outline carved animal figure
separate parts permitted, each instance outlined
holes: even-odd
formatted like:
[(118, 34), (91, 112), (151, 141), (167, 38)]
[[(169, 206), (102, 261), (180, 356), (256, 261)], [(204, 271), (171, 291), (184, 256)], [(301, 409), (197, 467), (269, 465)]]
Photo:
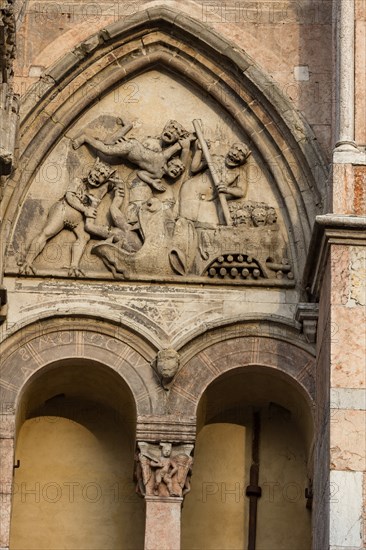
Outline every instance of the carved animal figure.
[(126, 279), (146, 274), (150, 275), (169, 276), (174, 274), (187, 275), (192, 267), (198, 246), (196, 231), (192, 222), (183, 218), (174, 219), (171, 208), (154, 197), (141, 206), (139, 213), (139, 223), (144, 242), (141, 248), (136, 252), (129, 252), (121, 248), (118, 244), (113, 244), (111, 239), (94, 246), (92, 252), (101, 257), (106, 266), (110, 269), (115, 277)]

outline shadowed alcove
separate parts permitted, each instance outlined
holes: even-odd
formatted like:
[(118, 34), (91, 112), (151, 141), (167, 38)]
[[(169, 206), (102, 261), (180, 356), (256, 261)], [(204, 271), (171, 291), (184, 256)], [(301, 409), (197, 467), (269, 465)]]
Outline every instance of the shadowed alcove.
[(119, 375), (100, 363), (78, 359), (69, 359), (44, 367), (33, 376), (24, 388), (17, 411), (18, 433), (15, 457), (21, 465), (15, 471), (15, 483), (10, 542), (12, 550), (29, 549), (58, 550), (64, 548), (77, 550), (139, 548), (143, 547), (144, 525), (144, 502), (135, 495), (133, 476), (134, 445), (136, 413), (132, 395), (126, 384)]
[[(256, 516), (256, 550), (303, 550), (310, 548), (311, 526), (311, 515), (306, 505), (305, 492), (309, 482), (308, 464), (313, 430), (311, 410), (308, 401), (303, 392), (289, 376), (269, 368), (252, 366), (229, 371), (212, 382), (203, 394), (198, 407), (198, 433), (192, 482), (192, 491), (187, 495), (184, 505), (182, 519), (182, 548), (189, 550), (203, 548), (215, 550), (247, 548), (250, 535), (253, 531), (253, 515)], [(262, 495), (256, 500), (257, 510), (256, 514), (250, 511), (247, 489), (249, 485), (260, 487)], [(258, 465), (258, 483), (249, 475), (253, 464)]]

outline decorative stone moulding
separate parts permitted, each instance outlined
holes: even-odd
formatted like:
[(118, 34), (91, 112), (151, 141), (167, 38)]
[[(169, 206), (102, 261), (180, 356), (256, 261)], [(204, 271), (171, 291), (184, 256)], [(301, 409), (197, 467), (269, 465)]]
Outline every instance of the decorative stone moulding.
[(159, 441), (171, 442), (173, 446), (183, 444), (191, 445), (195, 442), (197, 407), (206, 388), (218, 377), (236, 369), (257, 369), (260, 365), (292, 380), (310, 403), (314, 397), (314, 350), (291, 323), (253, 322), (219, 328), (200, 335), (180, 350), (181, 366), (174, 378), (169, 392), (165, 392), (155, 379), (151, 364), (156, 352), (155, 346), (131, 330), (120, 327), (118, 332), (113, 324), (96, 319), (79, 316), (75, 327), (75, 317), (56, 317), (29, 325), (19, 330), (1, 344), (2, 370), (0, 390), (1, 398), (11, 413), (20, 404), (21, 396), (32, 380), (36, 380), (40, 374), (67, 362), (73, 357), (83, 364), (103, 365), (104, 375), (114, 387), (127, 386), (136, 415), (136, 440), (154, 444)]
[(15, 57), (16, 45), (16, 22), (14, 8), (14, 0), (6, 0), (1, 2), (0, 7), (0, 43), (1, 47), (0, 54), (0, 68), (1, 72), (0, 77), (0, 84), (11, 83), (13, 75), (13, 62)]
[(7, 0), (0, 3), (0, 176), (5, 176), (10, 174), (14, 164), (15, 147), (19, 116), (19, 96), (13, 92), (13, 62), (15, 57), (16, 45), (16, 20), (13, 0)]
[(47, 72), (23, 102), (21, 139), (22, 169), (13, 174), (15, 189), (6, 209), (7, 242), (6, 273), (28, 276), (80, 277), (137, 281), (164, 281), (218, 285), (272, 286), (292, 287), (299, 281), (311, 232), (311, 221), (321, 208), (324, 166), (310, 129), (268, 78), (244, 52), (240, 52), (201, 23), (164, 7), (157, 7), (138, 14), (133, 22), (113, 24), (77, 47)]

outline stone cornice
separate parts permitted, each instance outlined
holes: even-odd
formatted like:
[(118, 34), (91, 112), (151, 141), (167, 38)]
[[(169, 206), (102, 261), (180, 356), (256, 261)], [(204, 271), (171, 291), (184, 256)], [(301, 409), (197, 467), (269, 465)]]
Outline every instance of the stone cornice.
[(316, 218), (309, 249), (308, 257), (304, 273), (304, 287), (307, 291), (312, 301), (317, 301), (319, 297), (322, 282), (328, 258), (330, 245), (366, 246), (366, 216), (340, 215), (334, 214), (318, 215)]

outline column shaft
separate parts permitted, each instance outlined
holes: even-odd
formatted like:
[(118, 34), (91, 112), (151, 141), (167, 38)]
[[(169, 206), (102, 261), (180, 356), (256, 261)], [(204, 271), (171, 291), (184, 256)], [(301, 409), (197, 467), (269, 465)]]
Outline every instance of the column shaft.
[(181, 518), (181, 508), (183, 497), (163, 497), (145, 496), (146, 509), (145, 545), (144, 550), (180, 550)]

